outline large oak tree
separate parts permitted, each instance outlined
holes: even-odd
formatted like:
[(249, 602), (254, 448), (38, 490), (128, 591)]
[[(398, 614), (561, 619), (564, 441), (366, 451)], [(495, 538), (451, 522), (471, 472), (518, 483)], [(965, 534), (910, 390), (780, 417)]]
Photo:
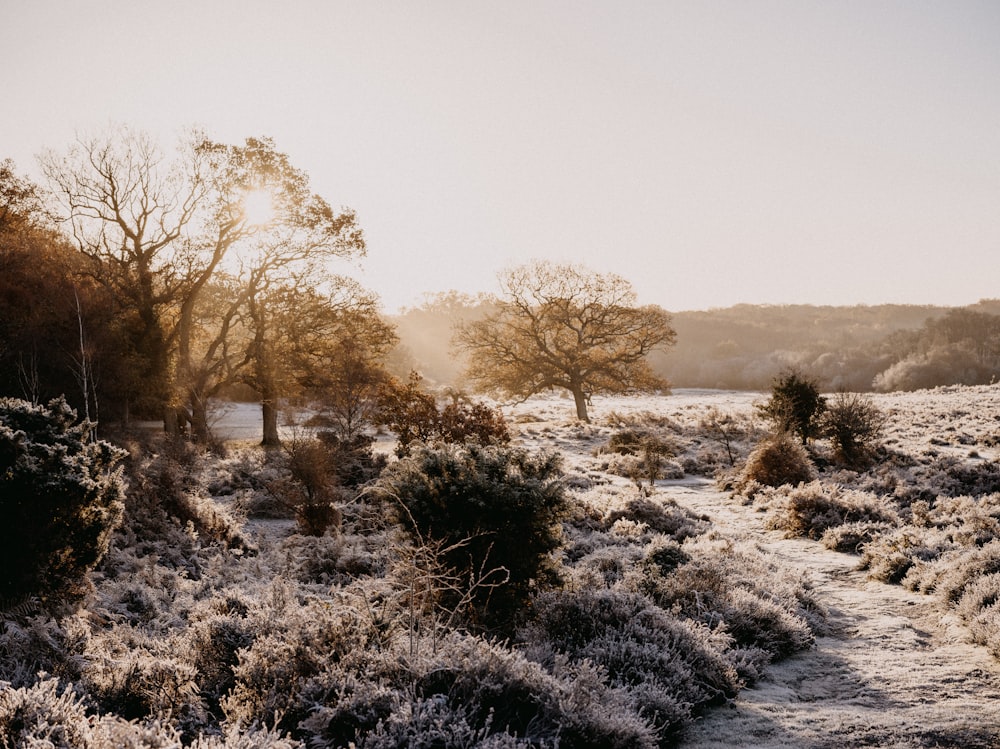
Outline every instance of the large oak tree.
[(524, 398), (551, 389), (566, 389), (574, 396), (578, 419), (589, 421), (587, 406), (590, 395), (656, 391), (669, 387), (667, 382), (653, 373), (645, 357), (654, 349), (671, 345), (676, 338), (667, 312), (656, 306), (637, 306), (635, 292), (626, 280), (614, 274), (600, 274), (578, 266), (537, 262), (507, 270), (499, 277), (503, 293), (496, 310), (483, 319), (459, 326), (454, 342), (470, 356), (466, 375), (475, 386), (510, 397)]

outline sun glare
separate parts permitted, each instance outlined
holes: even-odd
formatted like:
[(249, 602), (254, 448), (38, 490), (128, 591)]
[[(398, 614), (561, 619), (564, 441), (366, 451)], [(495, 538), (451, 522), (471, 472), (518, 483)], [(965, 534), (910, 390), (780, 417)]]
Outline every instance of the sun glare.
[(257, 189), (248, 192), (243, 199), (243, 207), (245, 220), (250, 224), (261, 226), (268, 223), (274, 218), (275, 212), (272, 193), (263, 189)]

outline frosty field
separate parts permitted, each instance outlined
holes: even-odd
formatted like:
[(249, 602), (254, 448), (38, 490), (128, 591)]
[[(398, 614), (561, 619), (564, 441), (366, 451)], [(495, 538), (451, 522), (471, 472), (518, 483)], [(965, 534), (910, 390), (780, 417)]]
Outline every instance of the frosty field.
[[(765, 426), (753, 414), (761, 393), (679, 390), (670, 396), (594, 399), (591, 424), (576, 423), (568, 398), (537, 398), (503, 409), (517, 446), (534, 455), (559, 453), (570, 507), (556, 559), (563, 582), (556, 588), (538, 592), (514, 630), (490, 636), (449, 602), (448, 591), (468, 583), (444, 576), (435, 553), (400, 536), (387, 507), (366, 494), (340, 493), (341, 530), (308, 537), (274, 498), (288, 477), (252, 443), (253, 410), (235, 406), (215, 423), (219, 434), (233, 438), (223, 456), (187, 448), (132, 449), (127, 517), (81, 608), (52, 617), (27, 604), (6, 612), (0, 642), (0, 746), (387, 747), (391, 746), (492, 747), (996, 747), (1000, 733), (1000, 387), (984, 385), (872, 396), (888, 417), (880, 458), (864, 472), (838, 468), (821, 440), (812, 446), (819, 478), (797, 487), (741, 487), (736, 478)], [(662, 446), (653, 464), (627, 441), (638, 433)], [(712, 416), (731, 417), (727, 440), (712, 425)], [(380, 435), (376, 450), (392, 455), (392, 435)], [(289, 427), (289, 438), (302, 439), (303, 429)]]

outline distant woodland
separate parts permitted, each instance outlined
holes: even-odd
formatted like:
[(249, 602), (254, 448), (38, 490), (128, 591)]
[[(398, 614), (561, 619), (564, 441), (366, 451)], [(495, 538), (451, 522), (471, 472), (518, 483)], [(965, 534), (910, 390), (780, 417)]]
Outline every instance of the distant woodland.
[[(676, 387), (765, 390), (782, 370), (798, 369), (812, 377), (827, 391), (845, 390), (854, 392), (912, 390), (952, 384), (988, 384), (1000, 378), (1000, 298), (958, 308), (923, 305), (828, 306), (743, 304), (727, 308), (673, 313), (672, 323), (678, 335), (675, 346), (653, 355), (654, 369)], [(493, 308), (490, 297), (449, 293), (437, 295), (391, 319), (400, 339), (395, 365), (416, 368), (430, 381), (442, 386), (461, 387), (462, 361), (450, 345), (454, 325), (483, 316)]]

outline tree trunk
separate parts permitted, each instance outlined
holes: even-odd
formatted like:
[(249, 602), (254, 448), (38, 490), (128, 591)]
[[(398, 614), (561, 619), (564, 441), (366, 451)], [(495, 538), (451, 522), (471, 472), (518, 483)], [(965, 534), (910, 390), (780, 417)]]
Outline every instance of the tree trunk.
[(208, 442), (210, 438), (210, 434), (208, 422), (207, 403), (206, 399), (192, 393), (190, 401), (191, 437), (195, 442), (204, 443)]
[(261, 406), (263, 422), (263, 436), (261, 445), (265, 447), (277, 447), (281, 445), (278, 430), (278, 411), (276, 399), (267, 395), (261, 399)]
[(581, 387), (575, 387), (571, 389), (571, 391), (574, 397), (578, 419), (587, 423), (590, 423), (587, 407), (588, 396)]
[(163, 414), (164, 432), (171, 437), (178, 437), (180, 434), (180, 428), (177, 409), (174, 405), (169, 403), (164, 407)]

